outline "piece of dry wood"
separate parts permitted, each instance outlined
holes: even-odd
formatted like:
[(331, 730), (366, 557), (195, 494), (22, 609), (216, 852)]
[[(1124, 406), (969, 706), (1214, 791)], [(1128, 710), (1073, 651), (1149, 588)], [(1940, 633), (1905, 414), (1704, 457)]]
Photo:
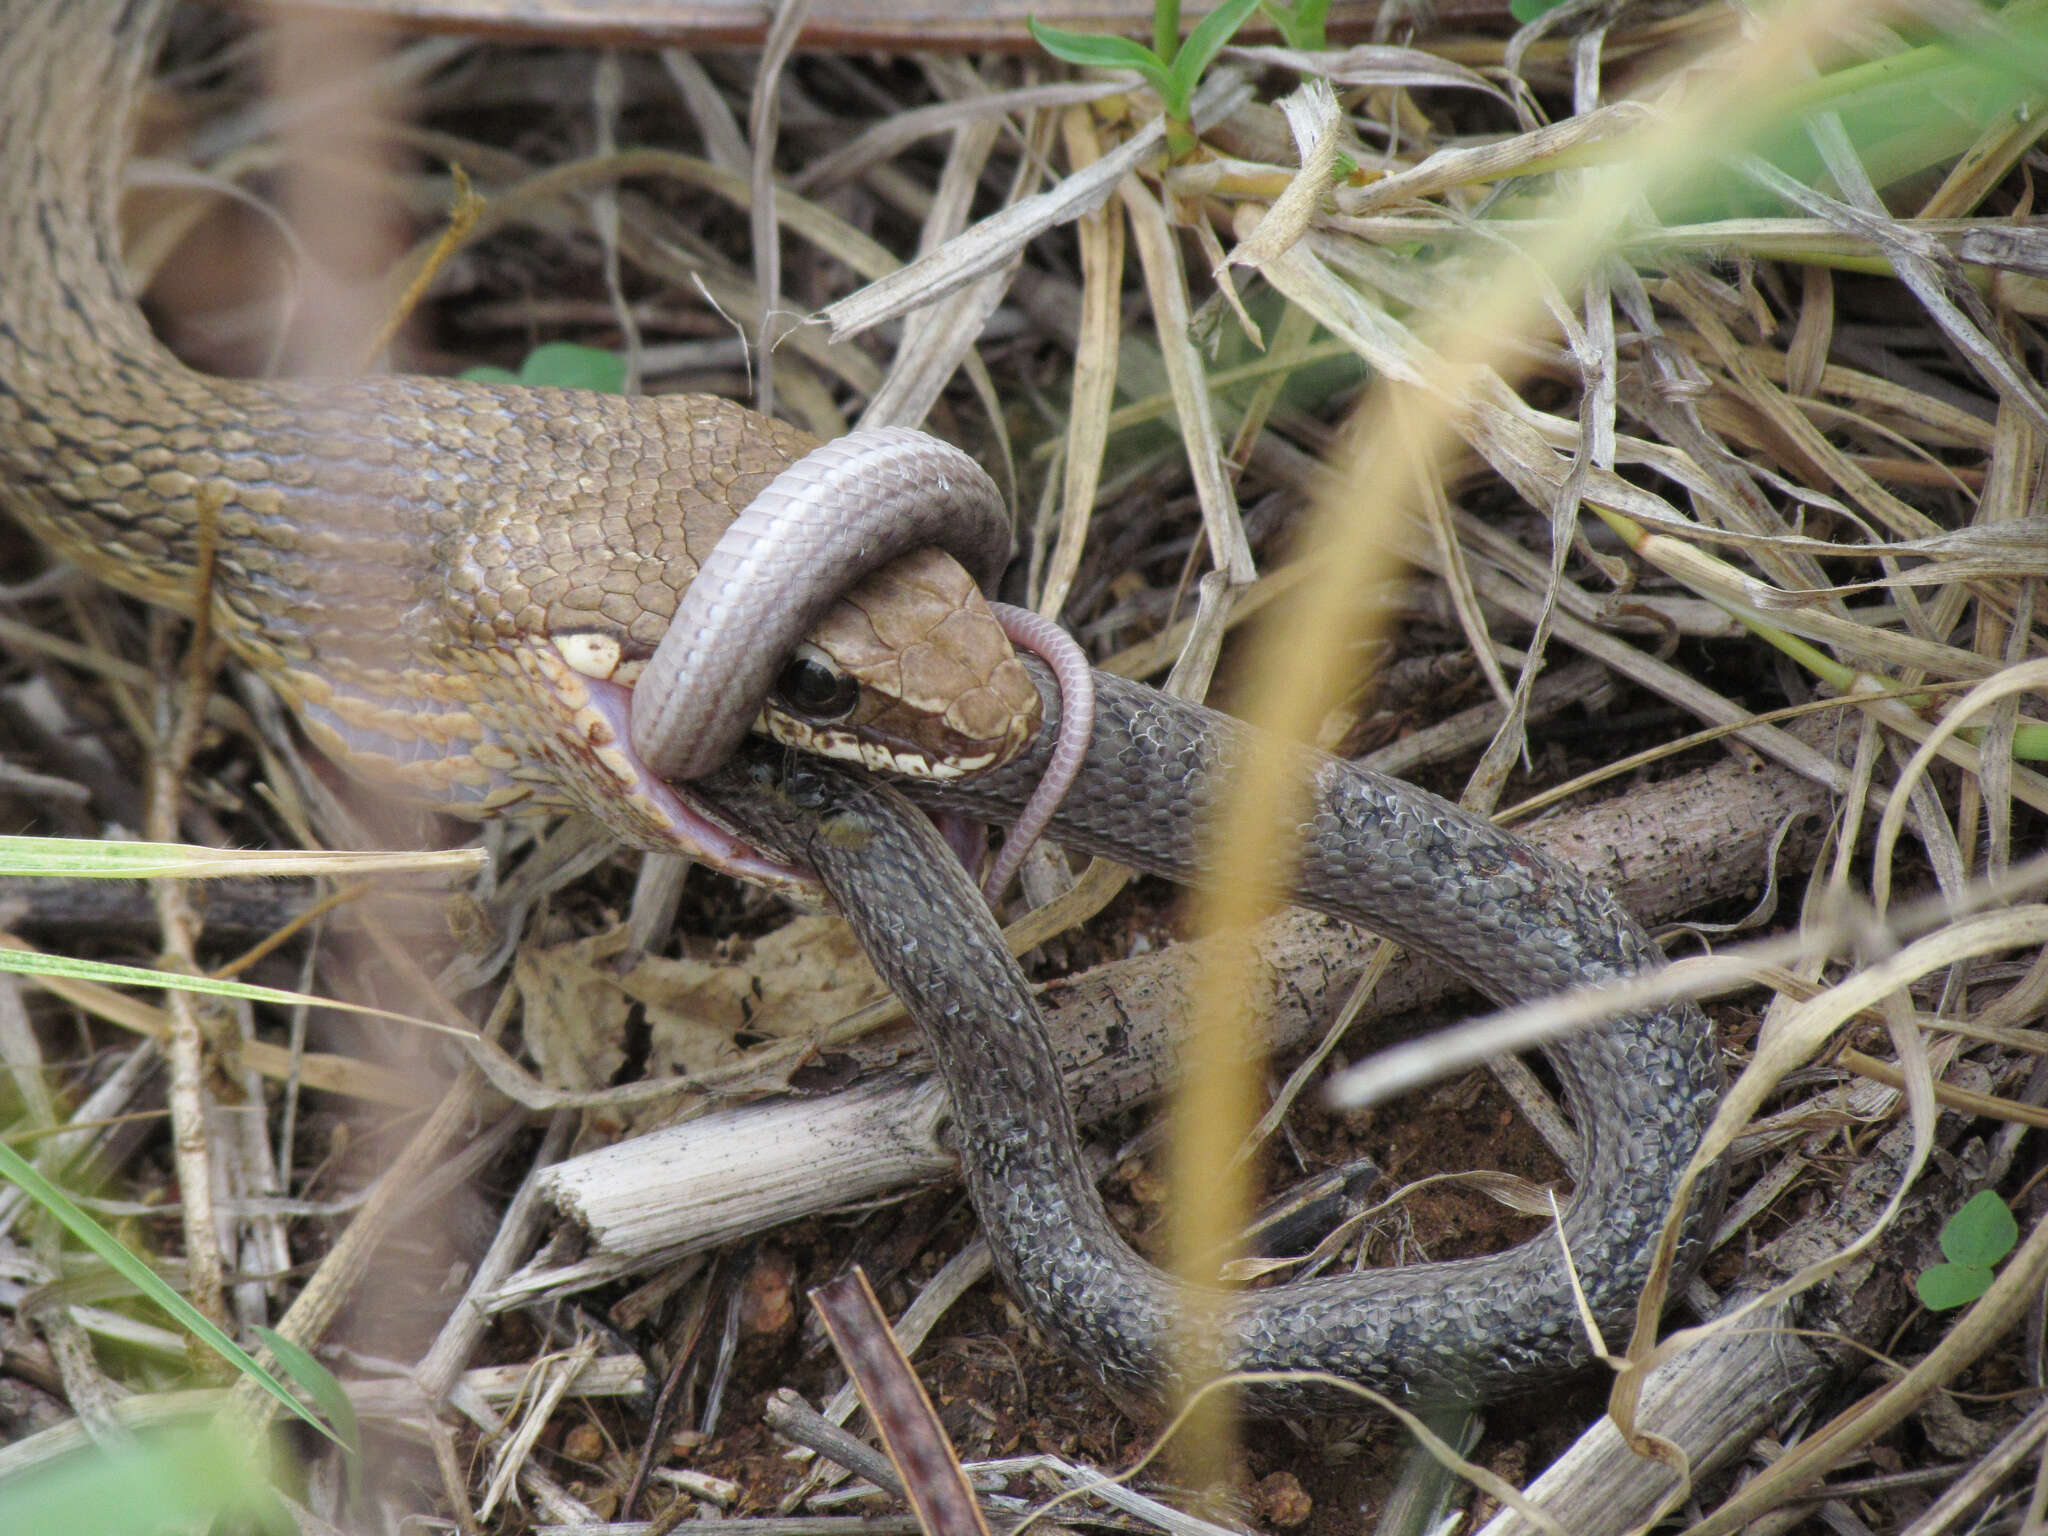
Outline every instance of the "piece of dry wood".
[[(585, 1227), (601, 1259), (582, 1273), (623, 1273), (644, 1257), (705, 1247), (826, 1209), (874, 1197), (906, 1184), (952, 1176), (955, 1163), (936, 1135), (948, 1109), (942, 1088), (931, 1078), (896, 1076), (820, 1100), (774, 1099), (728, 1110), (559, 1163), (542, 1176), (540, 1193)], [(1531, 839), (1618, 893), (1633, 911), (1657, 921), (1756, 889), (1771, 839), (1786, 821), (1826, 809), (1826, 792), (1780, 766), (1730, 760), (1553, 820), (1530, 831)], [(1179, 947), (1106, 965), (1046, 988), (1043, 999), (1049, 1027), (1080, 1119), (1093, 1120), (1168, 1087), (1199, 946)], [(1324, 1026), (1370, 953), (1374, 940), (1333, 919), (1297, 911), (1265, 926), (1258, 953), (1274, 987), (1259, 1050), (1285, 1048)], [(1458, 985), (1440, 966), (1409, 957), (1389, 972), (1367, 1012), (1387, 1018), (1442, 999)], [(1786, 853), (1795, 863), (1806, 856), (1796, 832)]]
[[(84, 936), (128, 940), (155, 933), (155, 916), (148, 889), (137, 881), (85, 878), (0, 876), (0, 927), (62, 943)], [(318, 882), (308, 879), (228, 879), (205, 881), (194, 893), (206, 921), (206, 938), (223, 946), (245, 947), (267, 937), (303, 915), (321, 897)], [(445, 922), (446, 896), (443, 892), (383, 890), (377, 896), (388, 921), (426, 932)], [(360, 926), (351, 903), (332, 911), (328, 924), (351, 931)]]

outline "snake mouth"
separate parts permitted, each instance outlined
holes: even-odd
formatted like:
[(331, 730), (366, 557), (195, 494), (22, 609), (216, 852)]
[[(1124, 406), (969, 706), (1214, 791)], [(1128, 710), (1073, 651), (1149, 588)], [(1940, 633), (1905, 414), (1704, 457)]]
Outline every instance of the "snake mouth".
[(854, 763), (878, 773), (943, 781), (973, 776), (1013, 757), (1027, 739), (1020, 734), (1015, 746), (1005, 741), (1002, 749), (989, 749), (973, 755), (939, 757), (924, 747), (850, 729), (794, 719), (765, 709), (757, 722), (758, 728), (782, 744), (839, 761)]
[(779, 860), (724, 824), (707, 801), (689, 789), (661, 779), (632, 746), (630, 732), (632, 689), (612, 682), (583, 678), (588, 697), (584, 708), (591, 717), (586, 735), (591, 749), (613, 784), (619, 803), (601, 808), (599, 813), (615, 827), (629, 816), (642, 834), (632, 840), (649, 850), (685, 855), (716, 870), (812, 904), (825, 900), (824, 886), (811, 869)]

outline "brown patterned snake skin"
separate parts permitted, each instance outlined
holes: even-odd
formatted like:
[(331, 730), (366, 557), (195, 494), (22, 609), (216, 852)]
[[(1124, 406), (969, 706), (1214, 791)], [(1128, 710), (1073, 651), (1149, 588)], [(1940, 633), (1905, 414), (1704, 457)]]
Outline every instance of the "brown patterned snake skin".
[[(664, 809), (614, 807), (645, 789), (589, 748), (586, 689), (545, 623), (602, 624), (644, 654), (660, 639), (676, 581), (654, 562), (695, 570), (698, 522), (719, 526), (807, 443), (721, 402), (660, 402), (391, 379), (331, 386), (227, 384), (183, 370), (153, 341), (125, 296), (109, 231), (120, 146), (109, 139), (148, 55), (160, 6), (152, 0), (0, 0), (0, 461), (7, 507), (56, 548), (125, 590), (174, 606), (189, 602), (199, 494), (220, 494), (218, 617), (239, 650), (293, 699), (316, 739), (342, 756), (383, 753), (387, 772), (480, 813), (520, 800), (593, 810), (643, 847), (673, 844)], [(895, 791), (858, 773), (755, 741), (702, 787), (761, 848), (812, 864), (920, 1025), (951, 1090), (967, 1178), (1005, 1276), (1039, 1324), (1119, 1383), (1153, 1387), (1166, 1374), (1173, 1287), (1126, 1248), (1093, 1192), (1031, 997), (967, 877)], [(1550, 1052), (1586, 1147), (1560, 1228), (1498, 1256), (1305, 1280), (1232, 1300), (1214, 1362), (1226, 1368), (1326, 1371), (1416, 1402), (1471, 1402), (1528, 1386), (1587, 1358), (1564, 1251), (1610, 1340), (1624, 1332), (1679, 1179), (1712, 1114), (1721, 1081), (1712, 1036), (1697, 1009), (1681, 1005), (1625, 1017)], [(1443, 959), (1485, 994), (1512, 1001), (1658, 964), (1656, 947), (1611, 899), (1531, 847), (1422, 791), (1304, 751), (1314, 790), (1302, 834), (1301, 900)], [(1198, 829), (1248, 737), (1226, 718), (1104, 673), (1082, 775), (1051, 826), (1057, 841), (1185, 882), (1203, 874)], [(1044, 721), (1009, 762), (969, 778), (909, 785), (922, 802), (1006, 822), (1018, 817), (1052, 752), (1060, 698), (1036, 664), (1016, 662)], [(346, 644), (366, 610), (407, 617), (381, 650)], [(587, 558), (595, 598), (586, 611), (549, 557), (556, 549)], [(1689, 1252), (1710, 1213), (1692, 1211)]]
[[(691, 578), (728, 524), (777, 474), (817, 445), (797, 430), (711, 396), (636, 398), (411, 377), (325, 382), (220, 380), (182, 367), (152, 336), (130, 297), (111, 234), (129, 110), (160, 33), (167, 0), (0, 0), (0, 503), (59, 553), (125, 592), (190, 611), (203, 510), (217, 516), (219, 554), (211, 593), (220, 634), (287, 697), (316, 743), (356, 773), (461, 814), (583, 809), (633, 846), (694, 854), (735, 874), (787, 878), (699, 815), (693, 796), (646, 770), (629, 747), (625, 701)], [(863, 731), (902, 765), (988, 764), (1016, 751), (1036, 727), (1037, 697), (969, 574), (930, 549), (900, 561), (851, 590), (812, 638), (863, 680)], [(884, 609), (893, 644), (878, 644), (868, 613)], [(801, 734), (804, 722), (771, 713), (770, 725)]]

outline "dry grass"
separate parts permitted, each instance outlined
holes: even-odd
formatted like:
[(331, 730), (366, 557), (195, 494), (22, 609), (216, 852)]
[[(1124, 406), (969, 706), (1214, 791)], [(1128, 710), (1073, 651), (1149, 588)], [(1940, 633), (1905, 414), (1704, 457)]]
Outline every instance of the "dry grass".
[[(645, 389), (772, 390), (780, 411), (826, 437), (858, 420), (921, 423), (976, 450), (1016, 492), (1027, 596), (1117, 668), (1349, 751), (1459, 715), (1467, 729), (1406, 771), (1490, 814), (1545, 790), (1629, 789), (1732, 755), (1821, 796), (1786, 870), (1770, 851), (1711, 891), (1642, 912), (1697, 953), (1654, 983), (1717, 998), (1738, 1075), (1709, 1145), (1736, 1177), (1714, 1262), (1685, 1299), (1724, 1336), (1771, 1328), (1778, 1391), (1708, 1455), (1594, 1474), (1566, 1529), (1622, 1529), (1628, 1498), (1669, 1499), (1687, 1532), (2044, 1530), (2039, 1299), (2048, 1247), (2025, 1131), (2043, 1122), (2048, 909), (2036, 903), (2048, 728), (2036, 596), (2044, 543), (2043, 241), (2032, 207), (2044, 102), (1996, 61), (2042, 57), (2039, 3), (1987, 18), (1882, 16), (1841, 0), (1754, 20), (1712, 7), (1652, 18), (1584, 10), (1547, 28), (1393, 29), (1381, 46), (1337, 55), (1227, 54), (1196, 110), (1208, 148), (1164, 166), (1150, 99), (1018, 56), (792, 57), (769, 67), (777, 127), (752, 57), (577, 53), (414, 41), (336, 86), (406, 91), (413, 126), (379, 131), (367, 159), (302, 130), (291, 142), (413, 254), (327, 279), (373, 316), (436, 273), (392, 360), (409, 371), (502, 361), (559, 336), (617, 348)], [(453, 906), (426, 889), (348, 901), (252, 964), (251, 977), (480, 1029), (472, 1045), (255, 1004), (173, 1020), (81, 982), (23, 1012), (0, 982), (0, 1037), (28, 1131), (103, 1121), (92, 1178), (140, 1251), (177, 1241), (154, 1207), (209, 1196), (229, 1311), (325, 1349), (373, 1428), (372, 1528), (428, 1508), (468, 1529), (583, 1522), (616, 1512), (649, 1425), (641, 1358), (685, 1367), (645, 1510), (676, 1500), (747, 1514), (787, 1507), (796, 1476), (753, 1422), (763, 1390), (828, 1384), (792, 1297), (858, 1251), (898, 1303), (937, 1269), (947, 1300), (986, 1270), (943, 1202), (738, 1240), (590, 1249), (534, 1191), (564, 1154), (898, 1051), (850, 953), (761, 900), (625, 860), (570, 828), (488, 831), (496, 873)], [(228, 846), (343, 847), (461, 832), (368, 822), (261, 700), (187, 710), (190, 770), (144, 663), (175, 654), (167, 630), (70, 586), (38, 585), (4, 623), (9, 823), (84, 836), (144, 811), (133, 768), (154, 763), (157, 834)], [(300, 310), (267, 212), (291, 113), (259, 110), (236, 32), (197, 25), (151, 114), (160, 146), (197, 162), (137, 202), (132, 248), (187, 355), (225, 371), (261, 371)], [(937, 1364), (962, 1444), (1126, 1465), (1147, 1437), (1021, 1331), (986, 1285)], [(166, 1367), (105, 1307), (52, 1328), (48, 1259), (10, 1206), (4, 1410), (17, 1436), (163, 1386)], [(1305, 1484), (1316, 1530), (1351, 1530), (1391, 1498), (1365, 1454), (1392, 1441), (1318, 1428), (1253, 1436), (1237, 1478), (1269, 1525)], [(1165, 942), (1164, 895), (1105, 870), (1058, 865), (1017, 942), (1081, 964)], [(10, 928), (77, 955), (218, 962), (244, 947), (176, 910), (90, 908), (60, 881), (23, 897)], [(1261, 1101), (1231, 1044), (1228, 976), (1205, 992), (1179, 1176), (1221, 1188)], [(1910, 1289), (1947, 1214), (1985, 1187), (2013, 1205), (2023, 1237), (1982, 1300), (1955, 1316), (1918, 1312)], [(1601, 1410), (1597, 1384), (1551, 1413), (1504, 1408), (1479, 1465), (1524, 1485)], [(146, 1063), (124, 1030), (172, 1040), (211, 1148), (173, 1164), (150, 1119)], [(1673, 1434), (1637, 1392), (1697, 1329), (1659, 1345), (1652, 1305), (1608, 1403), (1626, 1428)], [(1249, 878), (1202, 895), (1194, 928), (1238, 932), (1278, 899)], [(1605, 669), (1588, 727), (1537, 681), (1574, 652)], [(1255, 767), (1223, 835), (1252, 849), (1285, 790)], [(276, 884), (235, 934), (285, 926), (314, 892)], [(1670, 1394), (1735, 1402), (1755, 1381), (1680, 1373)], [(1571, 1001), (1501, 1021), (1521, 1043), (1570, 1024)], [(1206, 1247), (1235, 1207), (1197, 1202), (1184, 1242)], [(1497, 1049), (1494, 1033), (1463, 1054), (1419, 1047), (1425, 1079)], [(816, 1178), (774, 1214), (825, 1210), (842, 1191)], [(444, 240), (459, 166), (482, 196)], [(1320, 1083), (1334, 1031), (1277, 1097)], [(1925, 50), (1940, 21), (1976, 29), (1955, 54)], [(1152, 1175), (1128, 1165), (1119, 1198), (1142, 1206)], [(1357, 1120), (1301, 1133), (1349, 1147)]]

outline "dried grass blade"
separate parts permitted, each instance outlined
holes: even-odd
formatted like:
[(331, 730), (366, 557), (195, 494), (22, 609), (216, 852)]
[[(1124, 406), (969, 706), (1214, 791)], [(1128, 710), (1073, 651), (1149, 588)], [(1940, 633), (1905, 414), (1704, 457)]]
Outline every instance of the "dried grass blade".
[(1383, 45), (1360, 45), (1341, 51), (1311, 52), (1270, 45), (1229, 48), (1228, 56), (1264, 68), (1281, 68), (1305, 77), (1343, 85), (1411, 90), (1427, 88), (1466, 89), (1482, 92), (1509, 106), (1513, 99), (1485, 75), (1422, 49)]
[(1983, 136), (1953, 165), (1939, 188), (1927, 199), (1913, 219), (1914, 226), (1924, 229), (1929, 220), (1965, 216), (1979, 205), (2048, 130), (2048, 114), (2037, 111), (2015, 115), (1990, 127)]
[[(1081, 309), (1075, 344), (1069, 416), (1063, 445), (1064, 467), (1059, 531), (1036, 605), (1039, 613), (1056, 619), (1064, 605), (1080, 563), (1100, 482), (1118, 373), (1122, 285), (1125, 263), (1124, 223), (1114, 210), (1099, 208), (1081, 216), (1077, 231), (1082, 281)], [(1102, 150), (1091, 114), (1077, 107), (1062, 114), (1062, 131), (1069, 162), (1078, 172), (1100, 161)]]
[[(969, 354), (1008, 285), (1010, 267), (1005, 266), (948, 295), (937, 304), (915, 310), (907, 317), (889, 374), (862, 416), (863, 425), (920, 426), (947, 382)], [(986, 120), (968, 126), (956, 136), (919, 244), (922, 251), (934, 250), (955, 234), (966, 219), (969, 204), (1000, 131), (1000, 123)], [(1020, 165), (1013, 195), (1030, 173), (1028, 159)]]
[(1561, 168), (1545, 162), (1639, 132), (1656, 114), (1638, 102), (1621, 102), (1489, 145), (1439, 150), (1414, 167), (1361, 188), (1338, 190), (1337, 206), (1344, 215), (1358, 216), (1407, 202), (1417, 202), (1466, 185), (1495, 182), (1512, 175)]
[(780, 79), (811, 7), (812, 0), (775, 0), (772, 18), (758, 60), (748, 118), (750, 161), (750, 229), (756, 285), (762, 310), (755, 333), (756, 353), (755, 393), (757, 408), (765, 415), (775, 415), (774, 374), (775, 351), (779, 336), (776, 322), (781, 305), (781, 256), (774, 161), (779, 125)]
[(1343, 118), (1336, 97), (1326, 82), (1312, 79), (1279, 104), (1295, 140), (1301, 167), (1227, 258), (1227, 264), (1264, 265), (1304, 236), (1330, 188), (1339, 153)]
[(1093, 80), (1044, 84), (985, 94), (894, 113), (843, 147), (825, 155), (798, 173), (790, 185), (805, 193), (828, 190), (851, 179), (865, 167), (888, 160), (921, 138), (952, 131), (989, 117), (1083, 104), (1126, 92), (1129, 84), (1122, 80)]
[(1874, 215), (1811, 190), (1760, 158), (1744, 157), (1739, 163), (1743, 172), (1789, 202), (1846, 230), (1863, 234), (1882, 249), (1899, 279), (1913, 292), (1936, 323), (2002, 399), (2008, 399), (2027, 413), (2037, 430), (2048, 434), (2048, 395), (1986, 333), (1997, 329), (1997, 320), (1962, 275), (1946, 270), (1954, 261), (1941, 246), (1898, 221)]
[(1202, 361), (1189, 334), (1190, 313), (1185, 272), (1177, 243), (1159, 202), (1134, 180), (1120, 190), (1153, 307), (1155, 325), (1202, 514), (1213, 564), (1237, 583), (1249, 583), (1257, 574), (1231, 481), (1224, 471), (1221, 444)]
[[(1149, 156), (1164, 137), (1164, 119), (1153, 120), (1122, 145), (1054, 187), (974, 225), (945, 246), (820, 311), (820, 317), (830, 325), (832, 340), (842, 341), (937, 298), (1006, 264), (1036, 236), (1100, 207), (1117, 185)], [(1230, 71), (1216, 71), (1197, 95), (1192, 113), (1198, 126), (1229, 114), (1250, 97), (1250, 90)]]
[[(1437, 569), (1448, 591), (1461, 631), (1494, 696), (1512, 711), (1516, 689), (1504, 674), (1473, 583), (1463, 544), (1459, 541), (1441, 476), (1417, 466), (1415, 480), (1422, 502), (1422, 522), (1438, 558)], [(1523, 672), (1532, 682), (1536, 668), (1532, 667)], [(1490, 813), (1491, 802), (1482, 809)]]
[[(2048, 686), (2048, 659), (2039, 659), (2005, 669), (1974, 688), (1946, 712), (1938, 725), (1930, 728), (1901, 775), (1901, 786), (1919, 783), (1937, 752), (1944, 755), (1952, 737), (1978, 709), (2007, 696)], [(1901, 797), (1895, 795), (1880, 822), (1873, 851), (1872, 898), (1881, 912), (1887, 904), (1890, 892), (1891, 855), (1899, 833), (1904, 805)], [(1981, 773), (1981, 762), (1971, 765), (1973, 772)]]
[(1998, 664), (1970, 651), (1886, 629), (1811, 605), (1811, 594), (1784, 591), (1674, 536), (1646, 533), (1631, 541), (1631, 552), (1753, 626), (1778, 629), (1832, 646), (1847, 662), (1864, 669), (1916, 669), (1944, 680), (1987, 677)]
[[(1934, 1082), (1932, 1092), (1938, 1103), (1970, 1115), (2003, 1120), (2048, 1131), (2048, 1109), (1996, 1095), (1977, 1092), (1944, 1082)], [(1892, 1088), (1904, 1088), (1906, 1079), (1896, 1066), (1852, 1049), (1844, 1049), (1835, 1058), (1840, 1065), (1851, 1071)]]

